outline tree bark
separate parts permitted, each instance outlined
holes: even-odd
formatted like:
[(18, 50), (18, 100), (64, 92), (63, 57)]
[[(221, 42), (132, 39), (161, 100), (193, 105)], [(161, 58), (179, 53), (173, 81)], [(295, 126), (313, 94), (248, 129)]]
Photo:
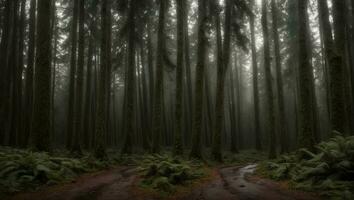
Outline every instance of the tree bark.
[(31, 128), (32, 117), (33, 111), (33, 101), (34, 73), (35, 56), (36, 30), (36, 14), (37, 0), (31, 0), (29, 14), (30, 14), (29, 19), (28, 41), (27, 62), (27, 66), (25, 75), (24, 104), (24, 109), (27, 113), (24, 117), (24, 124), (23, 135), (24, 139), (23, 144), (27, 146), (28, 145)]
[(164, 90), (164, 61), (165, 41), (164, 36), (165, 38), (165, 20), (167, 5), (165, 0), (160, 0), (159, 16), (158, 33), (157, 49), (156, 62), (156, 76), (154, 100), (153, 115), (153, 134), (152, 153), (160, 153), (160, 142), (161, 144), (160, 138), (163, 131), (162, 120), (163, 114), (162, 107), (164, 103), (163, 88)]
[(207, 15), (206, 17), (207, 6), (207, 2), (203, 0), (198, 0), (198, 43), (196, 72), (195, 87), (195, 97), (194, 108), (195, 110), (193, 114), (193, 127), (192, 144), (192, 148), (190, 153), (190, 157), (199, 159), (202, 158), (201, 147), (202, 149), (201, 141), (202, 121), (203, 117), (204, 89), (204, 83), (206, 59), (206, 41), (207, 43), (206, 29)]
[(134, 127), (135, 123), (135, 114), (136, 106), (135, 108), (136, 94), (136, 88), (135, 79), (136, 75), (135, 60), (135, 28), (136, 24), (135, 19), (136, 13), (135, 11), (137, 4), (136, 0), (131, 0), (129, 9), (128, 18), (129, 27), (128, 50), (128, 58), (126, 70), (127, 70), (127, 75), (126, 80), (127, 78), (125, 89), (126, 100), (125, 105), (126, 109), (125, 114), (125, 140), (123, 145), (122, 154), (128, 154), (132, 153), (132, 136), (135, 131)]
[(182, 130), (183, 96), (183, 85), (184, 53), (184, 42), (185, 38), (184, 33), (185, 35), (183, 20), (185, 14), (184, 9), (185, 11), (185, 4), (186, 4), (185, 0), (177, 0), (177, 37), (177, 60), (176, 83), (176, 90), (175, 123), (175, 130), (174, 151), (175, 155), (183, 155)]
[(315, 130), (314, 117), (313, 90), (313, 79), (313, 70), (311, 65), (309, 51), (307, 51), (309, 42), (308, 17), (307, 8), (308, 4), (308, 0), (298, 0), (298, 21), (299, 27), (298, 32), (299, 46), (299, 50), (298, 54), (299, 58), (299, 87), (300, 91), (299, 96), (300, 103), (299, 107), (300, 111), (300, 125), (299, 142), (300, 146), (306, 148), (313, 149), (315, 143), (314, 134)]
[(72, 151), (75, 153), (81, 154), (81, 142), (80, 140), (82, 136), (82, 131), (83, 125), (82, 127), (83, 120), (82, 116), (83, 112), (83, 94), (84, 88), (83, 90), (84, 72), (84, 62), (85, 40), (85, 31), (84, 27), (85, 19), (85, 0), (79, 0), (79, 18), (78, 25), (79, 23), (78, 38), (78, 56), (77, 69), (75, 95), (76, 95), (75, 102), (75, 114), (74, 123), (75, 129), (74, 127), (75, 132), (73, 134), (73, 144), (71, 148), (71, 152)]
[(278, 100), (278, 109), (279, 113), (278, 122), (280, 129), (280, 135), (281, 153), (285, 153), (289, 152), (289, 148), (286, 123), (284, 100), (283, 82), (282, 73), (281, 56), (280, 51), (278, 25), (278, 7), (276, 1), (277, 0), (272, 0), (271, 3), (272, 14), (272, 18), (273, 26), (272, 25), (274, 48), (275, 57), (276, 73), (277, 90)]
[[(252, 60), (253, 81), (253, 88), (254, 108), (254, 120), (255, 130), (254, 128), (255, 136), (255, 146), (258, 151), (262, 150), (261, 137), (260, 123), (259, 110), (260, 110), (259, 105), (259, 101), (258, 72), (257, 53), (255, 35), (255, 27), (254, 20), (255, 16), (253, 14), (251, 17), (250, 15), (250, 20), (251, 40)], [(254, 2), (252, 2), (252, 5), (254, 5)]]
[(40, 151), (50, 151), (50, 108), (51, 64), (50, 59), (51, 55), (50, 46), (51, 48), (50, 23), (50, 17), (51, 4), (51, 0), (38, 0), (37, 38), (36, 43), (36, 47), (37, 51), (36, 55), (36, 65), (34, 105), (33, 121), (32, 134), (32, 140), (34, 148)]
[(77, 59), (77, 36), (79, 8), (79, 0), (74, 0), (73, 15), (71, 27), (71, 53), (70, 58), (69, 91), (68, 112), (67, 123), (66, 144), (67, 149), (71, 149), (73, 142), (73, 133), (75, 132), (74, 128), (75, 95), (75, 82)]
[(106, 152), (105, 147), (107, 127), (106, 116), (107, 91), (107, 82), (106, 82), (108, 66), (108, 53), (109, 49), (107, 48), (109, 41), (108, 36), (108, 32), (107, 34), (109, 23), (108, 19), (110, 12), (110, 5), (107, 0), (103, 0), (101, 3), (102, 7), (101, 8), (101, 25), (102, 29), (101, 44), (100, 51), (101, 49), (101, 62), (98, 80), (98, 85), (97, 110), (97, 114), (95, 132), (95, 156), (101, 159), (106, 157)]
[(268, 105), (267, 112), (267, 119), (267, 130), (269, 137), (270, 146), (269, 153), (269, 158), (274, 159), (276, 156), (275, 131), (275, 121), (274, 102), (274, 98), (272, 82), (271, 65), (270, 57), (269, 34), (268, 27), (267, 6), (267, 2), (268, 1), (264, 0), (262, 2), (262, 24), (264, 48), (264, 59), (265, 75), (266, 83), (267, 103), (267, 107)]

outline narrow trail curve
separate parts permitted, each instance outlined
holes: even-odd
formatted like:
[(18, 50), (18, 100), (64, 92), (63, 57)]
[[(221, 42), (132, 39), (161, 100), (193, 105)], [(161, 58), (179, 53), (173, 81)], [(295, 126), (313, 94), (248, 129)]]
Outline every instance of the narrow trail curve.
[(236, 196), (240, 200), (256, 200), (260, 199), (265, 200), (311, 200), (317, 199), (309, 195), (301, 192), (291, 191), (284, 188), (272, 181), (262, 179), (255, 182), (248, 180), (247, 176), (253, 174), (257, 167), (257, 165), (253, 164), (240, 169), (236, 167), (229, 167), (220, 169), (220, 173), (221, 177), (224, 182), (224, 186), (228, 191)]
[[(137, 180), (138, 176), (137, 169), (127, 167), (125, 168), (114, 169), (80, 178), (76, 181), (65, 185), (49, 187), (36, 192), (21, 194), (14, 196), (9, 200), (162, 200), (165, 198), (146, 195), (136, 194)], [(250, 180), (249, 176), (253, 174), (258, 165), (249, 165), (242, 168), (237, 166), (225, 167), (217, 169), (218, 174), (215, 179), (194, 189), (188, 194), (178, 197), (169, 197), (166, 199), (175, 200), (317, 200), (317, 198), (308, 194), (294, 191), (290, 191), (275, 182), (264, 179), (258, 179), (255, 181)]]
[(261, 179), (254, 182), (249, 180), (248, 176), (253, 174), (256, 169), (257, 165), (254, 164), (241, 168), (237, 166), (227, 167), (220, 168), (219, 171), (220, 179), (216, 180), (205, 186), (193, 192), (189, 197), (184, 199), (207, 200), (274, 200), (317, 200), (320, 198), (305, 193), (287, 190), (275, 182), (269, 180)]

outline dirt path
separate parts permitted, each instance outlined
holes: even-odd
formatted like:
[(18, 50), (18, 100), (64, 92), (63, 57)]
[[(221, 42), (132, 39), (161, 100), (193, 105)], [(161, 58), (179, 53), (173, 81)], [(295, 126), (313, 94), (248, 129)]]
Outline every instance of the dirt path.
[[(249, 176), (256, 170), (256, 165), (250, 165), (242, 168), (236, 167), (226, 167), (218, 169), (218, 174), (215, 179), (210, 182), (193, 189), (191, 193), (180, 197), (170, 197), (167, 199), (192, 200), (279, 200), (316, 200), (317, 198), (304, 193), (298, 192), (290, 191), (283, 187), (279, 184), (268, 180), (260, 179), (250, 179)], [(87, 200), (145, 200), (164, 199), (147, 195), (138, 194), (136, 188), (137, 173), (135, 169), (131, 168), (119, 168), (100, 173), (93, 175), (80, 178), (76, 182), (60, 186), (56, 186), (43, 189), (37, 192), (22, 194), (10, 198), (10, 200)]]
[(227, 167), (219, 169), (220, 176), (220, 180), (215, 181), (210, 184), (206, 187), (202, 188), (194, 194), (191, 199), (210, 200), (221, 200), (219, 199), (228, 200), (314, 200), (319, 199), (314, 196), (300, 192), (291, 191), (277, 183), (269, 180), (261, 179), (256, 179), (250, 180), (249, 175), (253, 174), (257, 166), (258, 165), (251, 165), (241, 168), (233, 166), (234, 167)]

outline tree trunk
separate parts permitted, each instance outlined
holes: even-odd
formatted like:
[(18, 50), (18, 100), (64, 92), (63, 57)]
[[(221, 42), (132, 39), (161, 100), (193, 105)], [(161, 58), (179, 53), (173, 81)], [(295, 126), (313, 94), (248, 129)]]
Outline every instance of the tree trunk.
[(52, 12), (51, 19), (51, 35), (53, 44), (52, 55), (52, 72), (51, 79), (52, 77), (51, 90), (51, 131), (53, 138), (55, 134), (55, 114), (56, 116), (55, 107), (55, 100), (56, 80), (56, 73), (57, 57), (57, 53), (59, 32), (57, 15), (56, 6), (55, 7), (56, 0), (52, 0), (51, 11)]
[(268, 1), (264, 0), (262, 2), (262, 24), (264, 48), (264, 59), (265, 75), (266, 83), (267, 103), (267, 107), (268, 105), (267, 112), (267, 119), (267, 130), (269, 137), (270, 146), (269, 153), (269, 158), (272, 159), (276, 157), (275, 131), (275, 121), (274, 102), (274, 98), (272, 82), (271, 66), (270, 53), (269, 38), (267, 10), (267, 2)]
[(156, 77), (154, 101), (153, 120), (153, 134), (152, 153), (160, 153), (160, 142), (161, 144), (160, 137), (163, 132), (162, 121), (163, 114), (162, 109), (164, 102), (163, 94), (164, 78), (164, 61), (165, 41), (164, 36), (165, 38), (165, 20), (167, 5), (165, 0), (160, 0), (159, 18), (158, 31), (158, 35), (156, 65)]
[[(252, 59), (253, 80), (253, 88), (254, 108), (254, 122), (255, 130), (254, 128), (255, 136), (255, 146), (258, 151), (262, 150), (261, 137), (260, 123), (259, 110), (260, 110), (259, 105), (259, 99), (258, 74), (257, 53), (256, 47), (255, 32), (255, 27), (254, 20), (255, 16), (253, 15), (251, 16), (250, 17), (250, 21), (251, 39)], [(254, 5), (254, 2), (252, 2), (252, 5)]]
[(177, 8), (176, 6), (177, 12), (177, 60), (176, 83), (176, 90), (175, 123), (175, 128), (174, 153), (177, 155), (183, 155), (182, 133), (182, 129), (183, 97), (183, 85), (184, 53), (184, 42), (185, 38), (184, 33), (185, 35), (183, 20), (185, 13), (184, 14), (185, 7), (184, 7), (186, 3), (185, 0), (177, 0)]
[[(337, 131), (344, 134), (348, 134), (349, 130), (348, 131), (349, 123), (351, 122), (349, 117), (351, 112), (351, 92), (348, 88), (349, 84), (350, 76), (348, 78), (348, 71), (346, 63), (346, 42), (349, 42), (345, 40), (346, 36), (345, 24), (346, 24), (345, 14), (345, 10), (346, 2), (343, 0), (333, 0), (333, 17), (334, 39), (334, 47), (336, 52), (338, 56), (337, 61), (338, 63), (335, 70), (331, 71), (333, 78), (332, 87), (333, 87), (332, 91), (337, 90), (337, 94), (332, 105), (333, 112), (332, 121), (332, 130)], [(340, 110), (344, 112), (339, 113)], [(335, 119), (336, 116), (339, 119)], [(335, 108), (339, 106), (340, 108)], [(338, 111), (334, 110), (338, 109)], [(341, 94), (338, 93), (341, 92)]]
[(308, 4), (308, 0), (298, 0), (298, 20), (299, 28), (298, 32), (299, 46), (299, 53), (298, 51), (299, 59), (299, 86), (300, 92), (299, 96), (300, 104), (300, 124), (299, 143), (301, 147), (312, 149), (315, 143), (314, 135), (315, 129), (314, 119), (313, 96), (312, 92), (313, 84), (312, 76), (313, 71), (310, 60), (310, 56), (308, 50), (307, 52), (309, 42), (308, 17), (307, 8)]
[(12, 41), (14, 30), (13, 31), (14, 23), (13, 25), (14, 13), (15, 1), (11, 0), (7, 0), (5, 4), (5, 10), (4, 15), (2, 35), (0, 47), (0, 61), (1, 65), (0, 72), (1, 79), (0, 90), (0, 123), (4, 125), (0, 127), (1, 140), (3, 140), (3, 144), (8, 144), (7, 139), (8, 141), (8, 126), (9, 122), (8, 120), (10, 104), (10, 93), (11, 77), (10, 59), (11, 49), (13, 48)]
[(40, 151), (50, 151), (50, 105), (51, 67), (50, 57), (51, 52), (50, 49), (51, 44), (50, 27), (50, 17), (51, 0), (38, 0), (37, 38), (36, 43), (37, 54), (36, 59), (36, 68), (35, 83), (33, 123), (32, 132), (32, 140), (34, 148)]
[(193, 124), (192, 147), (190, 154), (190, 157), (199, 159), (202, 158), (201, 148), (201, 137), (203, 113), (204, 84), (204, 80), (205, 74), (204, 76), (206, 61), (206, 52), (207, 48), (206, 43), (207, 43), (206, 28), (207, 18), (206, 14), (207, 10), (207, 2), (203, 0), (198, 0), (198, 43), (196, 72), (195, 95), (195, 103), (194, 107), (195, 111), (193, 114), (194, 115)]
[[(236, 153), (238, 153), (237, 136), (239, 134), (240, 134), (238, 130), (237, 131), (236, 109), (235, 102), (236, 104), (235, 98), (235, 94), (234, 73), (232, 67), (230, 69), (229, 77), (230, 87), (229, 91), (230, 89), (229, 96), (230, 94), (229, 100), (230, 102), (229, 103), (231, 130), (230, 136), (231, 136), (230, 148), (231, 152)], [(236, 67), (238, 66), (234, 65), (236, 69)]]
[(89, 36), (88, 55), (86, 73), (86, 85), (84, 103), (84, 113), (83, 132), (83, 136), (84, 142), (83, 143), (85, 148), (89, 148), (90, 147), (90, 143), (89, 139), (92, 135), (92, 122), (94, 122), (92, 118), (93, 110), (92, 108), (94, 100), (93, 97), (93, 90), (92, 86), (93, 86), (92, 82), (93, 82), (92, 76), (93, 70), (94, 49), (96, 38), (96, 28), (97, 24), (96, 20), (97, 10), (98, 0), (94, 0), (91, 7), (90, 8), (90, 12), (92, 13), (92, 17), (90, 20), (89, 32), (90, 34)]
[(280, 129), (280, 135), (281, 153), (285, 153), (289, 152), (289, 148), (287, 131), (286, 122), (284, 100), (283, 82), (282, 73), (281, 57), (280, 52), (278, 25), (278, 7), (276, 1), (277, 0), (272, 0), (271, 2), (273, 26), (272, 26), (274, 46), (275, 59), (276, 71), (277, 93), (278, 97), (278, 109), (279, 113), (278, 122)]
[(123, 145), (122, 154), (128, 154), (132, 153), (132, 136), (135, 130), (134, 128), (135, 124), (135, 114), (136, 88), (135, 79), (136, 75), (135, 60), (135, 25), (136, 27), (135, 16), (136, 15), (135, 11), (137, 4), (136, 0), (130, 0), (130, 6), (128, 16), (129, 29), (128, 49), (127, 74), (126, 80), (127, 78), (125, 89), (126, 100), (125, 105), (126, 109), (125, 114), (125, 140)]
[(78, 43), (78, 58), (77, 69), (75, 95), (76, 95), (75, 102), (75, 122), (74, 120), (75, 126), (75, 131), (73, 134), (73, 144), (71, 148), (71, 150), (75, 153), (81, 154), (81, 142), (80, 140), (82, 136), (82, 126), (83, 118), (82, 120), (83, 109), (82, 104), (83, 106), (83, 94), (84, 88), (83, 90), (84, 72), (84, 62), (85, 40), (85, 32), (84, 28), (85, 18), (85, 0), (79, 0), (79, 30), (78, 34), (79, 38)]
[(23, 110), (27, 113), (24, 117), (24, 124), (23, 135), (24, 139), (23, 144), (27, 146), (28, 145), (31, 128), (32, 117), (33, 109), (33, 102), (34, 70), (35, 54), (36, 24), (36, 13), (37, 1), (35, 0), (31, 0), (29, 14), (30, 14), (29, 19), (28, 42), (27, 62), (27, 66), (25, 75), (24, 104), (24, 109)]
[(235, 73), (233, 76), (235, 77), (236, 91), (236, 106), (235, 110), (236, 116), (236, 120), (235, 118), (237, 136), (236, 139), (237, 139), (237, 143), (238, 149), (244, 148), (243, 147), (242, 123), (241, 119), (242, 121), (241, 115), (242, 117), (242, 108), (241, 110), (242, 104), (241, 92), (242, 90), (242, 79), (241, 81), (242, 73), (242, 67), (238, 62), (238, 58), (237, 51), (235, 51), (234, 58)]
[(101, 44), (101, 62), (98, 80), (98, 88), (97, 95), (98, 93), (97, 102), (97, 112), (95, 132), (95, 156), (102, 159), (106, 156), (105, 145), (105, 138), (107, 130), (106, 115), (107, 91), (107, 82), (106, 82), (108, 66), (108, 51), (111, 50), (107, 48), (109, 42), (108, 33), (107, 34), (109, 23), (108, 19), (110, 12), (110, 5), (107, 0), (103, 0), (101, 3), (102, 7), (101, 8), (101, 25), (102, 29)]
[(77, 29), (78, 25), (79, 5), (79, 0), (74, 0), (73, 14), (71, 31), (71, 51), (70, 60), (69, 91), (68, 111), (67, 124), (66, 145), (67, 149), (71, 149), (73, 142), (73, 133), (75, 132), (74, 128), (74, 120), (75, 98), (75, 82), (77, 59)]

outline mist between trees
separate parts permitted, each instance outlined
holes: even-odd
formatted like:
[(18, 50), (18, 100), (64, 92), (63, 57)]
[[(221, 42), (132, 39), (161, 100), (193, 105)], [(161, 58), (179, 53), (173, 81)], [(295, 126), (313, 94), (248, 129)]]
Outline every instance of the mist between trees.
[(66, 149), (79, 154), (84, 150), (94, 152), (97, 157), (104, 158), (108, 148), (118, 149), (124, 154), (143, 152), (158, 153), (169, 147), (177, 155), (186, 153), (193, 158), (202, 158), (208, 148), (215, 160), (222, 161), (222, 151), (238, 152), (243, 149), (255, 149), (269, 152), (269, 158), (303, 147), (313, 149), (315, 144), (327, 139), (335, 133), (349, 135), (353, 133), (354, 55), (354, 0), (264, 0), (260, 3), (252, 0), (117, 0), (0, 0), (0, 125), (0, 145), (23, 148), (29, 147), (39, 151), (52, 151), (56, 149)]

